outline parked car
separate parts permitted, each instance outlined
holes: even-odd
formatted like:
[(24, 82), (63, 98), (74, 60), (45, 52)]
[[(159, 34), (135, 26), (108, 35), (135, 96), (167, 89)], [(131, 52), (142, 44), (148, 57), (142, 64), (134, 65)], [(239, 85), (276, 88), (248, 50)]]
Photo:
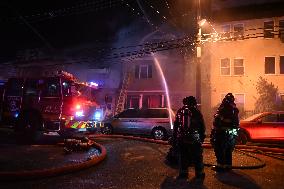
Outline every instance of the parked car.
[(264, 112), (257, 114), (256, 114), (241, 121), (240, 122), (240, 129), (238, 139), (238, 144), (245, 144), (249, 141), (269, 141), (284, 142), (284, 111), (278, 111), (274, 112)]
[[(111, 134), (113, 133), (122, 134), (145, 135), (152, 136), (154, 139), (165, 140), (171, 135), (172, 135), (172, 131), (168, 109), (164, 108), (153, 108), (149, 109), (128, 109), (116, 115), (109, 120), (105, 121), (104, 126), (102, 130), (104, 134)], [(172, 119), (174, 119), (174, 114), (171, 110)]]

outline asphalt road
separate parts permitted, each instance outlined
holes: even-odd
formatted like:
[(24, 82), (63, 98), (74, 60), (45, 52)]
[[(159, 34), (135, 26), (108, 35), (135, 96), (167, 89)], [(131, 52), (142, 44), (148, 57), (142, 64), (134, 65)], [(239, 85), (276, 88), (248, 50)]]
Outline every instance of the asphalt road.
[[(91, 168), (74, 173), (55, 177), (42, 179), (12, 182), (7, 182), (1, 181), (0, 186), (1, 189), (21, 188), (29, 188), (52, 189), (56, 188), (65, 189), (81, 188), (122, 189), (146, 189), (197, 188), (262, 188), (266, 189), (277, 188), (284, 188), (284, 183), (283, 179), (284, 173), (284, 161), (261, 155), (256, 155), (268, 164), (264, 168), (247, 170), (234, 170), (228, 173), (217, 174), (209, 167), (205, 167), (206, 176), (203, 185), (194, 182), (194, 171), (191, 167), (190, 172), (189, 179), (185, 181), (175, 179), (178, 173), (177, 167), (170, 167), (164, 162), (169, 146), (138, 141), (122, 139), (106, 139), (100, 138), (94, 140), (106, 147), (107, 151), (107, 158), (101, 163)], [(235, 151), (233, 160), (235, 165), (249, 166), (259, 164), (255, 159)], [(204, 162), (210, 164), (215, 162), (215, 158), (212, 149), (204, 149)]]

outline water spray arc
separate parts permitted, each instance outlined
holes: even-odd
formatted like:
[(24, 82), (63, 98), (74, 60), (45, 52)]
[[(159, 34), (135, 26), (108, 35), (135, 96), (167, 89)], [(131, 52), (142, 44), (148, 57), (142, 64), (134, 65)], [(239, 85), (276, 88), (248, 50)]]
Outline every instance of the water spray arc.
[(169, 96), (169, 92), (167, 83), (162, 69), (159, 62), (154, 53), (151, 53), (152, 56), (154, 60), (155, 65), (160, 74), (164, 87), (166, 94), (168, 108), (170, 121), (171, 127), (172, 130), (173, 128), (173, 120), (171, 112), (171, 105)]

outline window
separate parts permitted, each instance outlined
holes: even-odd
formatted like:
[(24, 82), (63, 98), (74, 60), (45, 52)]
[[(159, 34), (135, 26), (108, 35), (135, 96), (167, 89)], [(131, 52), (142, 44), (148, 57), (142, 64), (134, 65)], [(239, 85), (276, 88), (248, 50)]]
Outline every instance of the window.
[(234, 39), (244, 39), (244, 24), (236, 24), (233, 26), (234, 32)]
[(11, 78), (13, 79), (9, 79), (7, 85), (6, 92), (5, 92), (7, 96), (21, 96), (22, 92), (23, 82), (25, 82), (21, 79)]
[(62, 90), (63, 96), (72, 96), (71, 83), (67, 81), (63, 81), (62, 84)]
[(244, 75), (244, 66), (243, 59), (234, 59), (234, 63), (233, 67), (234, 65), (233, 72), (234, 70), (234, 75)]
[(139, 106), (140, 102), (140, 96), (138, 95), (134, 95), (132, 96), (128, 96), (127, 99), (127, 107), (129, 108), (133, 108), (137, 109), (141, 106)]
[(169, 116), (168, 110), (166, 109), (144, 109), (142, 110), (141, 111), (141, 118), (168, 118)]
[(24, 94), (24, 95), (29, 96), (34, 96), (38, 95), (38, 85), (39, 81), (36, 79), (27, 79), (25, 83)]
[(280, 102), (283, 106), (284, 104), (284, 93), (279, 95), (280, 97)]
[(283, 103), (284, 101), (284, 94), (280, 94), (280, 99)]
[(275, 57), (265, 57), (265, 74), (275, 74)]
[[(233, 94), (235, 99), (235, 103), (239, 106), (244, 106), (245, 100), (245, 95), (244, 94), (236, 93), (238, 94)], [(228, 93), (223, 93), (219, 96), (221, 97), (220, 102), (222, 102), (225, 97), (227, 94)]]
[(142, 106), (144, 108), (161, 108), (162, 106), (162, 100), (163, 96), (161, 95), (143, 95), (143, 99)]
[(279, 118), (278, 122), (284, 122), (284, 114), (279, 114)]
[(245, 101), (245, 95), (243, 94), (234, 94), (235, 99), (235, 103), (240, 105), (244, 105)]
[(277, 114), (271, 114), (267, 115), (262, 118), (262, 122), (277, 122)]
[(57, 78), (49, 78), (45, 80), (44, 80), (42, 84), (43, 84), (42, 89), (42, 96), (45, 97), (59, 97), (60, 95), (60, 88), (59, 79)]
[(222, 39), (226, 39), (230, 38), (230, 25), (225, 25), (221, 26)]
[(284, 41), (284, 20), (280, 20), (279, 23), (279, 37), (283, 43)]
[(284, 74), (284, 56), (280, 56), (280, 74)]
[(135, 68), (135, 78), (142, 78), (140, 79), (148, 78), (152, 78), (152, 65), (148, 65), (150, 64), (146, 65), (136, 65)]
[(139, 111), (136, 109), (128, 109), (124, 111), (117, 115), (117, 117), (124, 118), (138, 118), (139, 116)]
[(223, 58), (225, 59), (221, 59), (221, 75), (230, 75), (230, 59), (228, 58)]
[(267, 21), (269, 22), (264, 22), (264, 38), (274, 38), (274, 32), (273, 34), (274, 30), (274, 22), (272, 21)]

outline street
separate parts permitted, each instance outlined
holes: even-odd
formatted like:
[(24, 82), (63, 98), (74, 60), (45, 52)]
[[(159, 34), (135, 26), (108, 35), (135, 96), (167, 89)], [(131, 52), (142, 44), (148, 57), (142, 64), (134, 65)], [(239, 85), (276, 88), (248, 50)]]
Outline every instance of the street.
[[(284, 164), (283, 160), (273, 158), (261, 155), (254, 155), (266, 163), (265, 168), (255, 169), (250, 169), (234, 170), (228, 173), (217, 174), (207, 166), (205, 168), (206, 177), (203, 185), (194, 182), (194, 171), (191, 167), (188, 181), (176, 180), (175, 178), (178, 173), (177, 167), (167, 165), (165, 162), (165, 157), (169, 148), (168, 145), (157, 144), (132, 140), (122, 139), (98, 138), (93, 139), (107, 148), (107, 158), (102, 162), (94, 167), (70, 174), (53, 177), (34, 180), (29, 180), (13, 182), (9, 181), (1, 181), (0, 189), (9, 188), (99, 188), (103, 188), (107, 189), (116, 188), (129, 188), (133, 189), (148, 188), (152, 189), (157, 188), (165, 189), (176, 188), (264, 188), (279, 188), (283, 183), (282, 177), (283, 177)], [(233, 165), (238, 166), (250, 166), (259, 164), (260, 162), (235, 150), (233, 160)], [(204, 149), (204, 164), (215, 164), (215, 158), (212, 149)], [(15, 161), (19, 158), (16, 157), (8, 161)], [(8, 146), (1, 145), (1, 149)], [(37, 154), (33, 157), (37, 160)], [(52, 160), (56, 165), (56, 159)]]

